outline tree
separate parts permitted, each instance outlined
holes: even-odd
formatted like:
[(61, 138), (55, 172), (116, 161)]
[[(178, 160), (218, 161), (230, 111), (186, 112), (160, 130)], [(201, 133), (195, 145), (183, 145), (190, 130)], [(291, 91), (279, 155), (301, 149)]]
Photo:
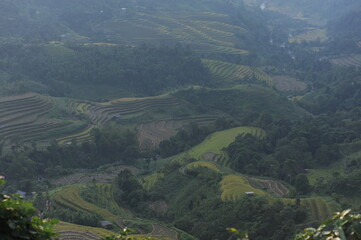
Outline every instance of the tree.
[[(43, 219), (35, 216), (36, 210), (31, 203), (26, 203), (16, 194), (11, 196), (0, 194), (0, 239), (5, 240), (21, 240), (25, 239), (30, 240), (54, 240), (57, 234), (53, 232), (52, 227), (56, 222), (55, 220)], [(0, 176), (0, 186), (5, 185), (4, 177)]]
[(336, 213), (336, 214), (332, 219), (328, 220), (321, 224), (319, 228), (315, 229), (313, 228), (309, 228), (305, 229), (303, 233), (298, 234), (294, 240), (361, 240), (361, 214), (353, 214), (350, 209), (344, 211)]
[(305, 194), (309, 192), (311, 188), (310, 184), (309, 183), (308, 179), (305, 174), (300, 174), (296, 176), (295, 183), (296, 191), (302, 194)]

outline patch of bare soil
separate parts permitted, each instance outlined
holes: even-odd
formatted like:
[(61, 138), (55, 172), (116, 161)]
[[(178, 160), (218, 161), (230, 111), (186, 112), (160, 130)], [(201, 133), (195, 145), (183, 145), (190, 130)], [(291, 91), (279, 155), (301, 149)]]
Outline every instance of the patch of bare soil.
[(217, 162), (222, 156), (218, 154), (215, 154), (211, 152), (206, 152), (208, 153), (203, 154), (203, 159), (207, 161)]
[(303, 91), (304, 90), (307, 88), (307, 84), (298, 80), (295, 78), (287, 76), (281, 75), (279, 76), (273, 76), (272, 78), (275, 84), (276, 89), (280, 91), (291, 92)]
[(103, 172), (101, 173), (77, 173), (51, 180), (52, 185), (68, 185), (79, 184), (95, 182), (102, 183), (110, 183), (117, 176), (119, 172), (125, 169), (126, 169), (130, 170), (133, 174), (134, 173), (138, 170), (136, 168), (132, 166), (131, 166), (122, 165), (114, 167), (110, 167)]

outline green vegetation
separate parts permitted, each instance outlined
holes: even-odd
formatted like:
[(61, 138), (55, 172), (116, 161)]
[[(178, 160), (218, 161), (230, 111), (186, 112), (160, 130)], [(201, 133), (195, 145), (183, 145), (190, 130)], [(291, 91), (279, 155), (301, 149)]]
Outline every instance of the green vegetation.
[(309, 240), (318, 239), (322, 240), (331, 239), (354, 240), (358, 240), (361, 239), (361, 230), (360, 232), (361, 216), (358, 214), (353, 214), (350, 209), (340, 212), (336, 213), (333, 218), (322, 223), (317, 229), (313, 228), (307, 228), (304, 232), (297, 235), (295, 240)]
[[(0, 45), (2, 54), (0, 58), (7, 62), (11, 59), (17, 59), (10, 65), (6, 66), (6, 70), (10, 75), (18, 74), (27, 76), (31, 80), (41, 82), (49, 88), (48, 93), (54, 96), (66, 96), (75, 97), (73, 89), (77, 84), (90, 85), (110, 85), (115, 88), (128, 92), (128, 96), (137, 95), (155, 95), (169, 89), (194, 84), (208, 85), (209, 81), (208, 73), (203, 66), (200, 59), (196, 56), (188, 49), (178, 45), (173, 48), (159, 48), (144, 46), (137, 48), (131, 48), (115, 46), (96, 46), (90, 47), (78, 45), (65, 46), (60, 49), (67, 49), (66, 54), (54, 54), (60, 51), (57, 46), (38, 45), (36, 46), (18, 46)], [(49, 48), (56, 48), (55, 51), (48, 51)], [(31, 89), (25, 89), (26, 92)]]
[[(158, 0), (136, 1), (129, 0), (25, 1), (1, 0), (0, 8), (0, 174), (9, 178), (3, 192), (25, 191), (43, 216), (58, 218), (63, 221), (56, 228), (62, 239), (96, 239), (113, 235), (125, 227), (134, 228), (139, 235), (125, 232), (118, 239), (141, 238), (189, 240), (229, 239), (228, 227), (239, 238), (280, 240), (290, 239), (306, 225), (316, 226), (339, 208), (360, 210), (361, 158), (361, 123), (360, 40), (360, 4), (356, 0), (344, 2), (337, 0), (290, 1), (282, 0), (263, 1), (183, 0)], [(331, 225), (307, 232), (304, 239), (316, 239), (313, 234), (336, 234), (342, 239), (341, 233), (355, 235), (360, 224), (349, 223), (356, 215), (345, 213), (336, 216), (337, 228), (334, 232)], [(103, 219), (113, 223), (115, 233), (96, 228)], [(339, 225), (341, 217), (347, 221)]]
[[(247, 127), (236, 127), (238, 128), (233, 128), (226, 130), (216, 132), (206, 138), (203, 142), (196, 146), (190, 149), (190, 150), (175, 157), (174, 158), (175, 161), (181, 161), (186, 158), (193, 158), (199, 160), (205, 159), (205, 154), (210, 153), (215, 155), (219, 155), (223, 158), (227, 158), (222, 150), (230, 144), (235, 140), (237, 136), (242, 135), (250, 134), (260, 138), (262, 138), (265, 136), (265, 132), (261, 128)], [(222, 159), (225, 160), (227, 159)]]
[(271, 86), (273, 85), (272, 79), (265, 73), (263, 71), (255, 69), (255, 70), (249, 67), (231, 63), (214, 60), (207, 59), (203, 59), (203, 61), (209, 69), (212, 74), (214, 74), (217, 79), (222, 80), (226, 82), (249, 83), (264, 83)]
[[(36, 216), (36, 209), (29, 203), (24, 202), (19, 195), (14, 195), (10, 196), (2, 194), (0, 194), (0, 235), (1, 239), (8, 240), (16, 239), (20, 240), (24, 239), (45, 240), (51, 240), (56, 239), (57, 234), (53, 233), (52, 227), (57, 221), (46, 219), (42, 219)], [(3, 176), (0, 176), (0, 189), (2, 188), (5, 182)]]
[(261, 194), (259, 195), (265, 194), (264, 192), (249, 185), (243, 177), (236, 175), (228, 175), (224, 177), (220, 183), (222, 192), (221, 197), (222, 201), (236, 201), (242, 198), (242, 196), (247, 195), (247, 191), (251, 194)]
[(153, 174), (143, 178), (143, 182), (144, 181), (142, 184), (144, 189), (148, 190), (148, 191), (152, 189), (158, 181), (162, 179), (164, 176), (164, 174), (162, 173), (155, 173)]
[(185, 168), (186, 171), (192, 171), (194, 169), (201, 168), (199, 167), (206, 168), (216, 171), (219, 171), (217, 167), (214, 163), (202, 161), (195, 161), (197, 162), (193, 162), (186, 165)]

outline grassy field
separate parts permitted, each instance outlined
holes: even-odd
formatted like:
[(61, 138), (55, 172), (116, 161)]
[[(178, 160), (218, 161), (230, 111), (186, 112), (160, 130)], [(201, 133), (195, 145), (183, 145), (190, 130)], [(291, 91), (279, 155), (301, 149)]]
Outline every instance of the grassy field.
[(226, 160), (226, 156), (222, 149), (228, 146), (235, 141), (236, 137), (240, 135), (251, 134), (257, 137), (261, 138), (265, 137), (265, 131), (259, 128), (253, 127), (236, 127), (238, 128), (227, 129), (229, 130), (219, 131), (214, 133), (207, 137), (203, 142), (184, 153), (178, 155), (173, 158), (176, 161), (181, 161), (186, 158), (193, 158), (197, 160), (205, 160), (204, 155), (208, 153), (217, 154), (223, 156), (218, 160), (222, 161)]
[(195, 161), (197, 162), (193, 162), (186, 165), (185, 168), (186, 171), (189, 170), (195, 169), (200, 167), (204, 167), (210, 169), (214, 171), (219, 172), (219, 170), (215, 164), (211, 162), (201, 161)]
[(226, 175), (226, 177), (225, 175), (220, 183), (220, 187), (222, 192), (221, 195), (221, 199), (224, 201), (236, 201), (239, 199), (243, 196), (247, 195), (246, 192), (252, 192), (255, 194), (259, 195), (263, 195), (266, 193), (259, 189), (254, 188), (250, 185), (245, 178), (238, 175)]

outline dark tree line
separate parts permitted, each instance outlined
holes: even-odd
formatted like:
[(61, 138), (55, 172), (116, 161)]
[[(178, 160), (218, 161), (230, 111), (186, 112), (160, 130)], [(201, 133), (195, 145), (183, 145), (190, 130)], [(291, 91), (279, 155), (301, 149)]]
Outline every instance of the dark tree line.
[(188, 48), (178, 45), (173, 48), (165, 47), (151, 47), (144, 45), (140, 47), (100, 46), (92, 46), (74, 45), (70, 46), (32, 45), (28, 46), (14, 45), (1, 45), (0, 50), (0, 56), (3, 60), (0, 64), (0, 69), (8, 73), (12, 76), (13, 81), (17, 81), (21, 78), (41, 83), (49, 88), (49, 93), (56, 96), (70, 96), (75, 85), (104, 85), (130, 92), (127, 94), (150, 95), (155, 95), (167, 90), (186, 85), (207, 85), (211, 79), (209, 72), (203, 65), (199, 57), (195, 56)]

